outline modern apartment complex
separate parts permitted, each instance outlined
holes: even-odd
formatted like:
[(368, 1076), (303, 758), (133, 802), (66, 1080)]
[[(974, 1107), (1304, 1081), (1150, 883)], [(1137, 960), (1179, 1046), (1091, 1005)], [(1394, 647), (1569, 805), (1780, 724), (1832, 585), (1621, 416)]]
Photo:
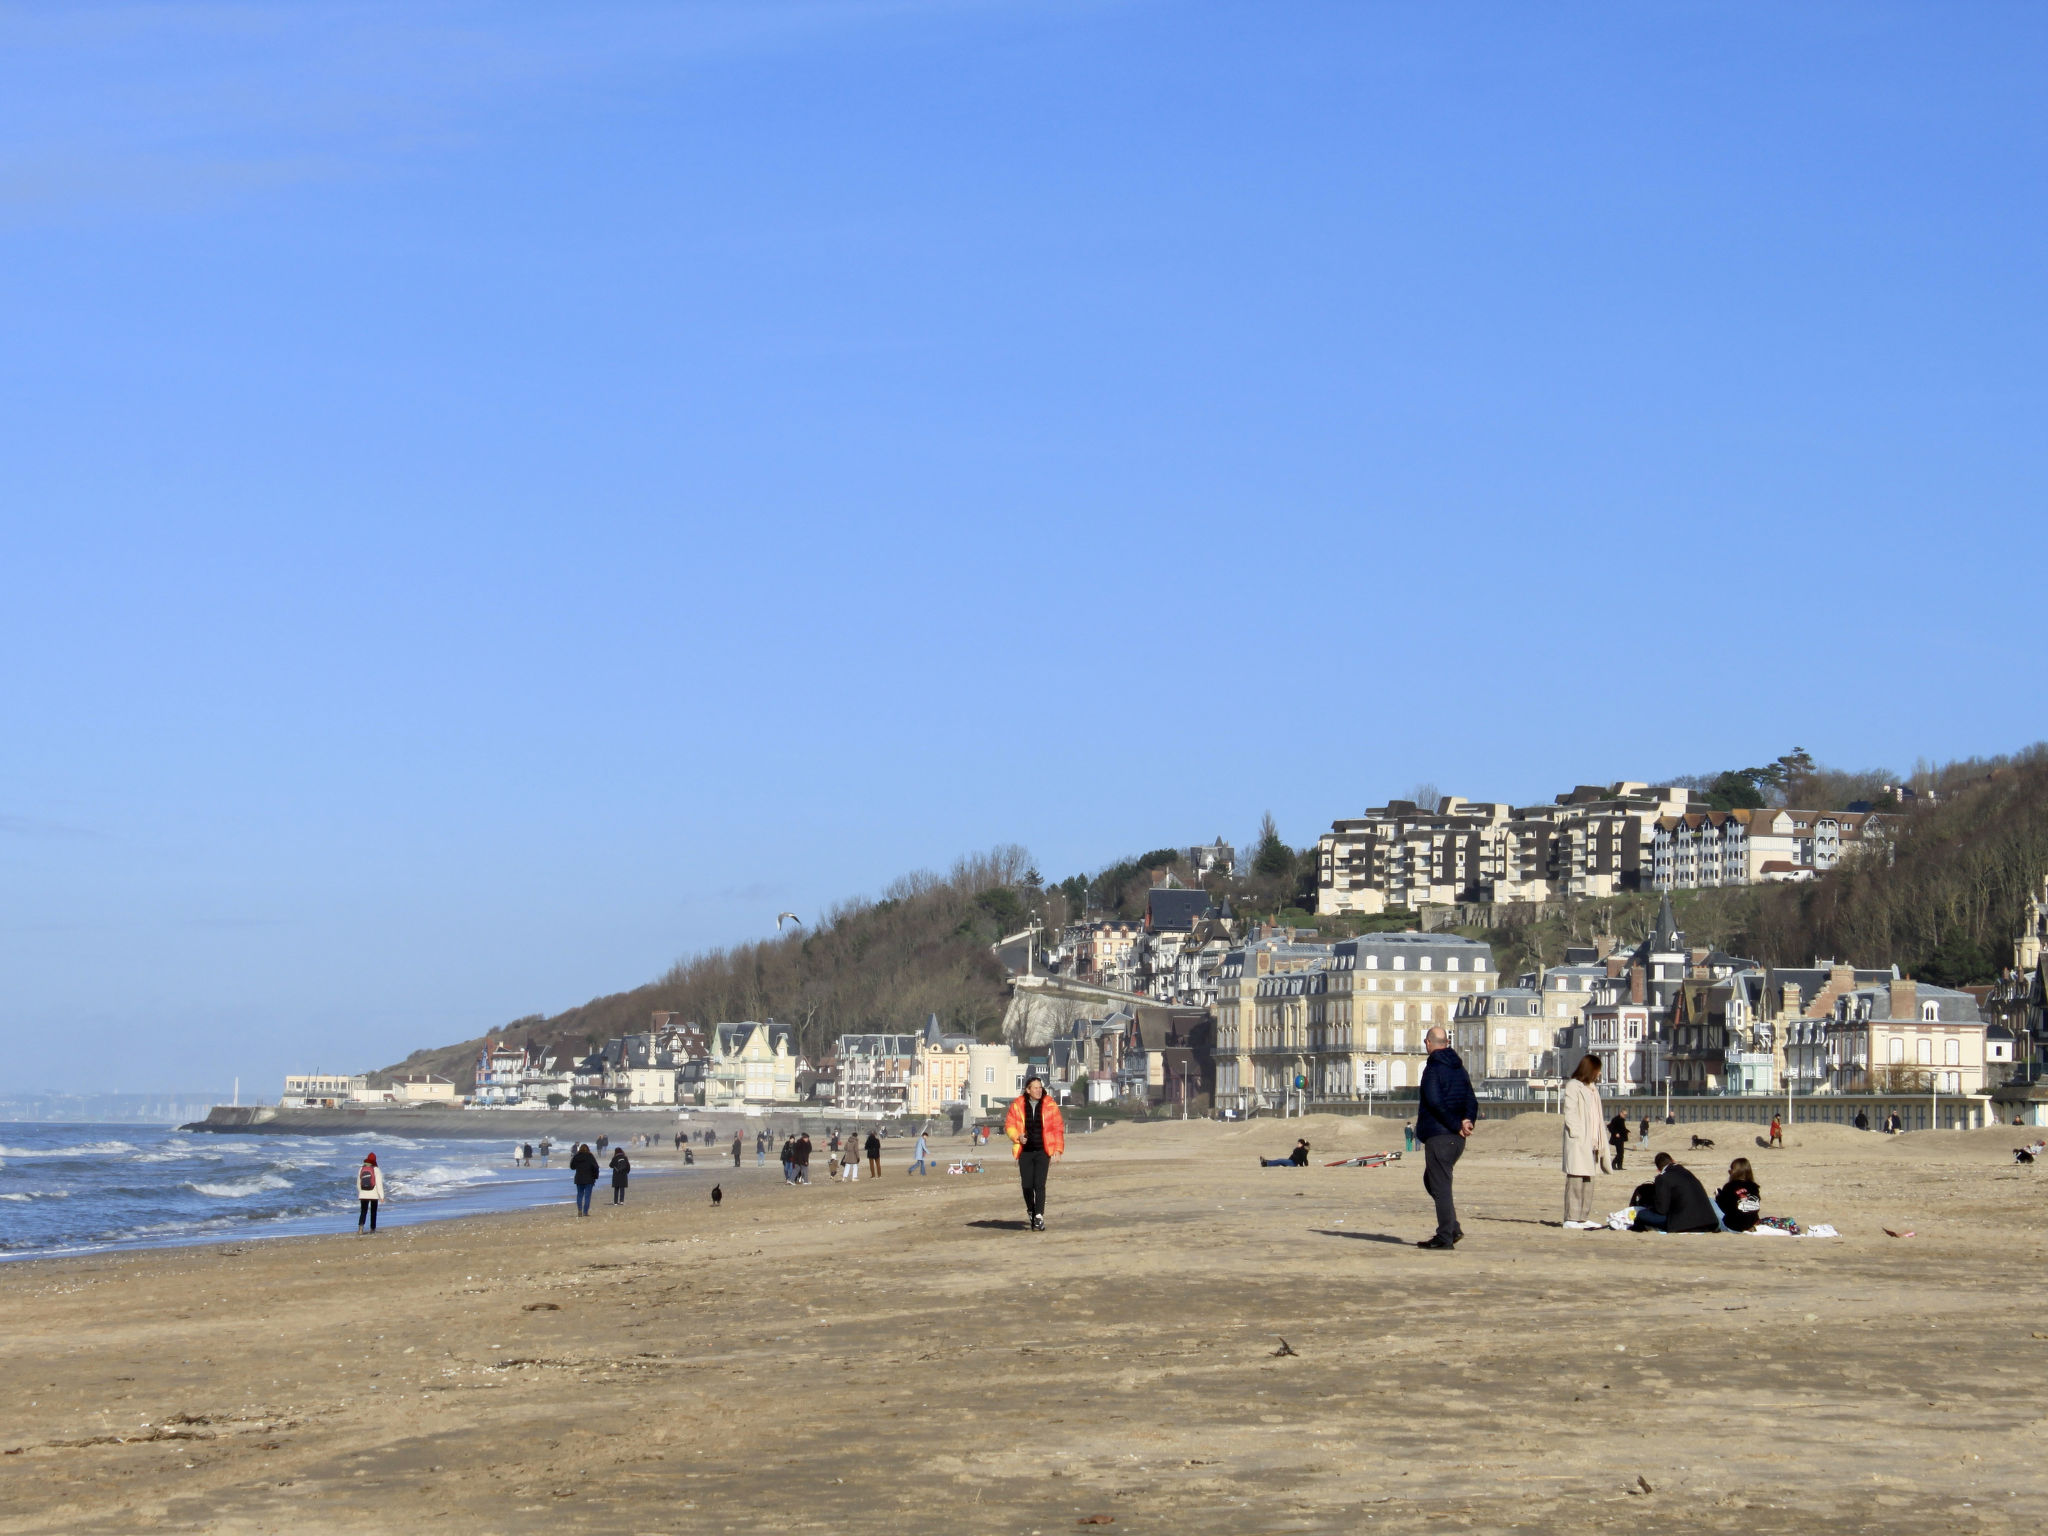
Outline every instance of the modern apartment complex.
[(1690, 789), (1625, 782), (1606, 787), (1580, 786), (1549, 804), (1521, 808), (1448, 796), (1431, 808), (1400, 800), (1336, 823), (1318, 842), (1318, 913), (1375, 913), (1393, 908), (1604, 897), (1635, 890), (1700, 888), (1808, 878), (1832, 866), (1863, 840), (1883, 835), (1889, 819), (1867, 813), (1785, 809), (1714, 811)]

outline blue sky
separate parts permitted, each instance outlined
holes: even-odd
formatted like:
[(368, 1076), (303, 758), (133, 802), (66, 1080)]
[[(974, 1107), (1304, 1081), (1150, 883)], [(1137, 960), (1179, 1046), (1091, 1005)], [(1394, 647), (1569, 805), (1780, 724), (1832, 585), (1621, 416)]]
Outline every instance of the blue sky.
[(1845, 768), (2006, 750), (2042, 736), (2035, 558), (2043, 491), (2044, 15), (2032, 6), (1487, 6), (1052, 4), (404, 5), (0, 5), (0, 1015), (16, 1087), (262, 1087), (285, 1070), (365, 1066), (645, 980), (676, 958), (995, 842), (1023, 842), (1054, 878), (1157, 844), (1246, 835), (1269, 807), (1291, 841), (1412, 785), (1528, 801), (1586, 781), (1707, 771), (1803, 747)]

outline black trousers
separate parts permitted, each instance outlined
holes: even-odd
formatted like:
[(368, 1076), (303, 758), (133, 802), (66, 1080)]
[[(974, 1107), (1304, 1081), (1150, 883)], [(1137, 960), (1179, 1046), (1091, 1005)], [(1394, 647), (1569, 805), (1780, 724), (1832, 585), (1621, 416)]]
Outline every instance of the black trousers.
[(1029, 1214), (1034, 1217), (1044, 1215), (1047, 1179), (1051, 1158), (1045, 1151), (1024, 1151), (1017, 1157), (1024, 1200)]
[(1429, 1137), (1423, 1144), (1425, 1159), (1424, 1185), (1435, 1206), (1437, 1221), (1436, 1237), (1447, 1244), (1462, 1236), (1453, 1199), (1453, 1169), (1464, 1148), (1465, 1138), (1455, 1133)]
[(359, 1204), (359, 1231), (367, 1221), (369, 1231), (375, 1232), (380, 1201), (374, 1199), (360, 1199)]
[(1622, 1171), (1624, 1164), (1626, 1141), (1615, 1140), (1610, 1143), (1612, 1151), (1612, 1165), (1615, 1171)]
[(626, 1185), (623, 1181), (612, 1184), (612, 1203), (616, 1204), (624, 1202), (626, 1195)]

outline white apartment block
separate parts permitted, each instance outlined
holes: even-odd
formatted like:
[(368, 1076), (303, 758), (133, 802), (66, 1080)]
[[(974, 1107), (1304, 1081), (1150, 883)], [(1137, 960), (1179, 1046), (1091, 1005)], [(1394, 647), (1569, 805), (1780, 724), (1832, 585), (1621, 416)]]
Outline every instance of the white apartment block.
[(1583, 785), (1549, 805), (1518, 808), (1448, 796), (1433, 810), (1395, 800), (1358, 818), (1337, 821), (1319, 841), (1318, 911), (1326, 915), (1473, 902), (1540, 901), (1564, 896), (1597, 897), (1647, 887), (1655, 825), (1660, 817), (1682, 813), (1692, 807), (1692, 791), (1627, 782), (1604, 788)]

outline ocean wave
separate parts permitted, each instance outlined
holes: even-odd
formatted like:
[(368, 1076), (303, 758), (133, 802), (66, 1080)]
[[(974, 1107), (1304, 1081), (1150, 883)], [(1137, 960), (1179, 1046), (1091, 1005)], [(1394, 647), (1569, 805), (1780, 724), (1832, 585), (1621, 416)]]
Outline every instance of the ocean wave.
[(263, 1174), (252, 1179), (230, 1183), (224, 1182), (209, 1183), (187, 1182), (185, 1187), (197, 1193), (214, 1198), (237, 1199), (276, 1190), (293, 1188), (292, 1181), (273, 1174)]
[(42, 1159), (115, 1155), (137, 1151), (131, 1143), (118, 1141), (80, 1144), (76, 1146), (36, 1149), (0, 1145), (0, 1158)]
[(388, 1174), (394, 1194), (430, 1195), (493, 1181), (492, 1170), (475, 1165), (440, 1164), (402, 1171), (392, 1170)]

